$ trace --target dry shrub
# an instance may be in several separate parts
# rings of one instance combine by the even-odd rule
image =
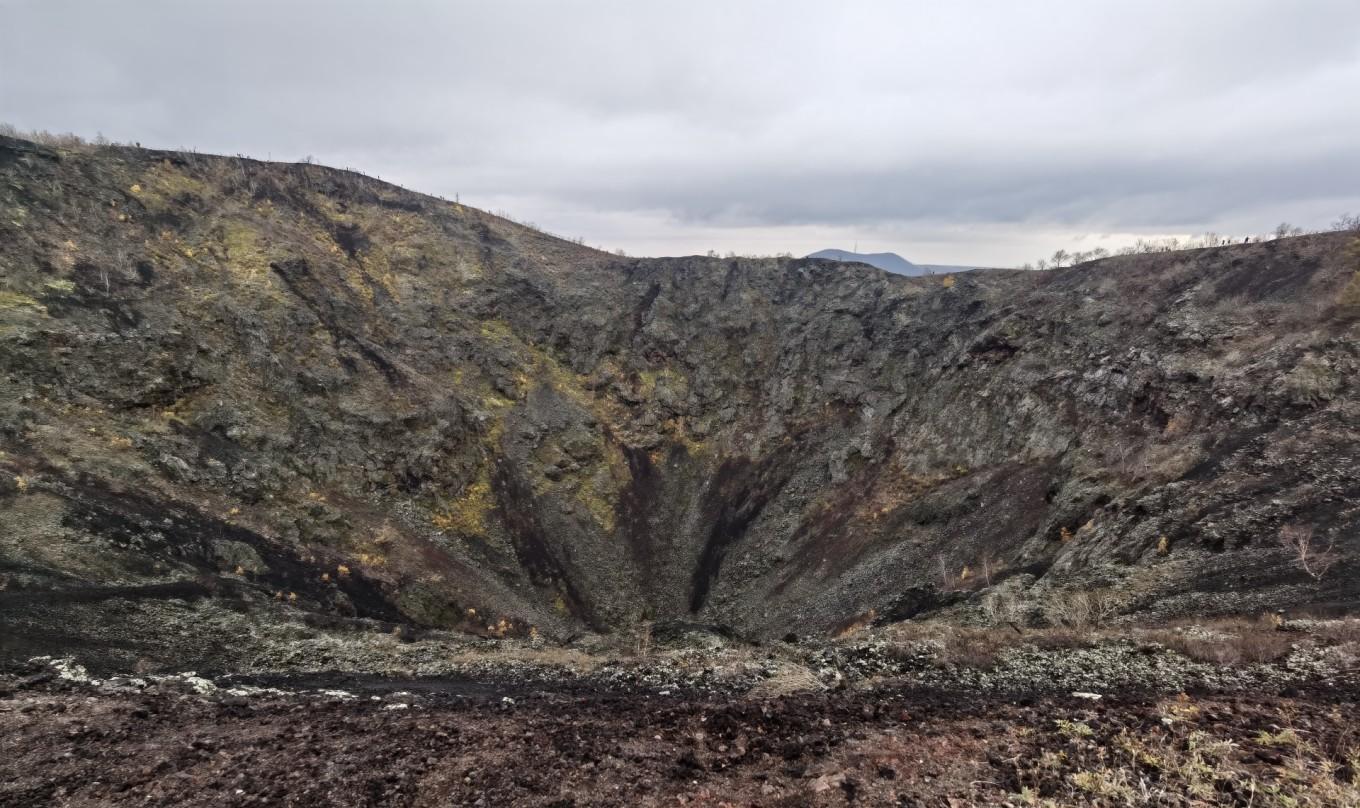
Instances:
[[[1343,316],[1350,317],[1360,317],[1360,271],[1357,271],[1342,291],[1338,299],[1338,309]]]
[[[1279,541],[1288,550],[1298,566],[1307,574],[1315,580],[1321,580],[1340,560],[1340,556],[1335,550],[1334,540],[1325,543],[1315,535],[1315,529],[1311,526],[1295,524],[1282,527],[1279,533]]]
[[[751,694],[758,697],[773,697],[811,690],[816,691],[825,690],[826,686],[818,677],[813,670],[804,665],[781,661],[776,664],[776,671],[772,676],[759,682],[751,688]]]
[[[1310,626],[1310,630],[1318,636],[1336,643],[1360,643],[1360,620],[1354,619],[1347,619],[1343,620],[1330,620],[1322,621]]]
[[[1002,652],[1007,648],[1017,645],[1017,638],[1010,630],[992,629],[960,629],[943,635],[938,659],[942,663],[964,667],[981,668],[989,668],[995,665]]]
[[[994,664],[1002,650],[1018,644],[1019,637],[1014,629],[980,628],[964,627],[941,622],[904,622],[888,628],[887,636],[890,641],[904,649],[925,644],[937,649],[937,661],[942,664],[985,668]]]
[[[1298,635],[1280,630],[1278,619],[1273,615],[1265,615],[1261,619],[1229,618],[1206,621],[1183,621],[1177,625],[1142,631],[1140,637],[1161,644],[1192,660],[1205,663],[1227,666],[1274,662],[1287,656],[1298,639]]]
[[[0,123],[0,135],[34,142],[54,148],[76,149],[91,145],[88,141],[72,133],[55,133],[44,130],[22,130],[10,124]],[[96,139],[94,145],[102,145],[107,142],[101,137]]]
[[[1026,605],[1021,599],[1012,594],[1004,592],[991,592],[983,597],[981,605],[982,610],[989,624],[994,626],[1017,625],[1022,625],[1027,622]]]
[[[876,610],[871,608],[867,612],[854,616],[832,631],[832,636],[839,639],[849,637],[862,632],[871,627],[877,616]]]
[[[979,628],[958,626],[942,623],[927,622],[898,624],[890,629],[889,639],[905,647],[914,644],[927,643],[938,649],[937,660],[941,664],[984,669],[994,666],[1003,652],[1010,648],[1031,645],[1044,649],[1078,648],[1089,647],[1099,639],[1096,635],[1060,628],[1021,630],[1015,627]]]
[[[1091,647],[1101,638],[1094,634],[1062,628],[1049,628],[1026,631],[1018,633],[1011,628],[1001,629],[961,629],[946,635],[939,658],[941,662],[964,667],[989,668],[993,666],[1004,651],[1010,648],[1025,646],[1033,646],[1043,650],[1073,649]]]
[[[1226,666],[1272,662],[1282,658],[1290,652],[1292,645],[1291,639],[1286,635],[1274,632],[1254,631],[1245,634],[1224,638],[1207,637],[1193,634],[1173,633],[1162,635],[1160,641],[1168,647],[1195,661]]]
[[[1051,625],[1072,629],[1086,629],[1103,625],[1119,614],[1122,604],[1118,598],[1106,590],[1093,590],[1064,593],[1054,593],[1045,603],[1043,609],[1045,617]]]
[[[642,621],[636,626],[634,646],[634,654],[639,657],[645,658],[650,655],[652,647],[652,621]]]
[[[1268,613],[1259,618],[1229,617],[1205,620],[1186,618],[1151,627],[1100,628],[1093,625],[1056,625],[1051,627],[1024,629],[1010,625],[986,628],[966,627],[939,621],[905,622],[885,628],[883,638],[905,649],[924,643],[937,648],[936,660],[941,664],[986,669],[994,666],[1006,649],[1028,646],[1049,650],[1088,648],[1107,642],[1129,641],[1157,643],[1197,662],[1222,666],[1232,666],[1280,662],[1302,641],[1328,645],[1339,668],[1350,669],[1360,664],[1360,619],[1334,619],[1307,623],[1302,630],[1286,630],[1291,624],[1282,622],[1277,615]]]
[[[1360,672],[1360,641],[1349,641],[1329,647],[1326,652],[1338,669],[1351,672]]]

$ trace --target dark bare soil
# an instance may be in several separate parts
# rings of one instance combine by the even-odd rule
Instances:
[[[205,698],[170,692],[111,693],[60,681],[17,681],[0,697],[0,803],[6,806],[203,805],[427,806],[874,805],[1356,805],[1357,690],[1138,698],[999,699],[893,687],[769,698],[523,693],[510,702],[493,693],[362,694],[358,701],[291,695]]]

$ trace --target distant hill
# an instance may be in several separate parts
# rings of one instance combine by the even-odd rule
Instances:
[[[866,264],[891,273],[909,276],[918,276],[971,270],[975,267],[947,265],[929,265],[915,264],[892,252],[867,254],[836,249],[825,249],[810,254],[805,257],[847,262],[856,262]]]
[[[927,274],[923,269],[893,252],[869,254],[865,254],[836,249],[825,249],[810,254],[806,257],[832,260],[842,262],[855,262],[867,264],[892,273],[913,276]]]

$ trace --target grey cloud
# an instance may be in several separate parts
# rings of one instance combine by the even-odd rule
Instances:
[[[295,159],[305,155],[375,173],[418,189],[503,206],[553,229],[554,219],[585,228],[589,241],[640,248],[724,232],[768,245],[782,232],[921,234],[933,226],[956,234],[938,253],[913,260],[968,261],[969,227],[993,243],[1009,227],[1017,247],[1039,226],[1055,233],[1197,231],[1228,224],[1252,227],[1273,207],[1315,217],[1360,207],[1360,104],[1360,5],[1350,2],[1002,2],[936,3],[692,2],[305,2],[0,0],[0,117],[25,127],[71,130],[157,145]],[[640,210],[669,231],[656,239],[624,228]]]

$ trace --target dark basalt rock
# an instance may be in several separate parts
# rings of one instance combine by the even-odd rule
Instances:
[[[1,662],[83,648],[111,660],[230,659],[258,640],[236,619],[279,623],[310,613],[368,626],[444,627],[491,636],[629,631],[641,621],[719,625],[744,638],[806,635],[943,610],[966,612],[997,592],[1023,602],[1037,620],[1052,592],[1099,589],[1126,613],[1164,615],[1355,603],[1360,593],[1360,331],[1339,301],[1355,270],[1346,233],[1111,260],[1037,273],[997,270],[916,279],[804,259],[616,258],[462,206],[333,169],[110,147],[63,151],[0,138],[0,556]],[[1284,525],[1302,525],[1342,560],[1320,580],[1304,572],[1276,540]]]

